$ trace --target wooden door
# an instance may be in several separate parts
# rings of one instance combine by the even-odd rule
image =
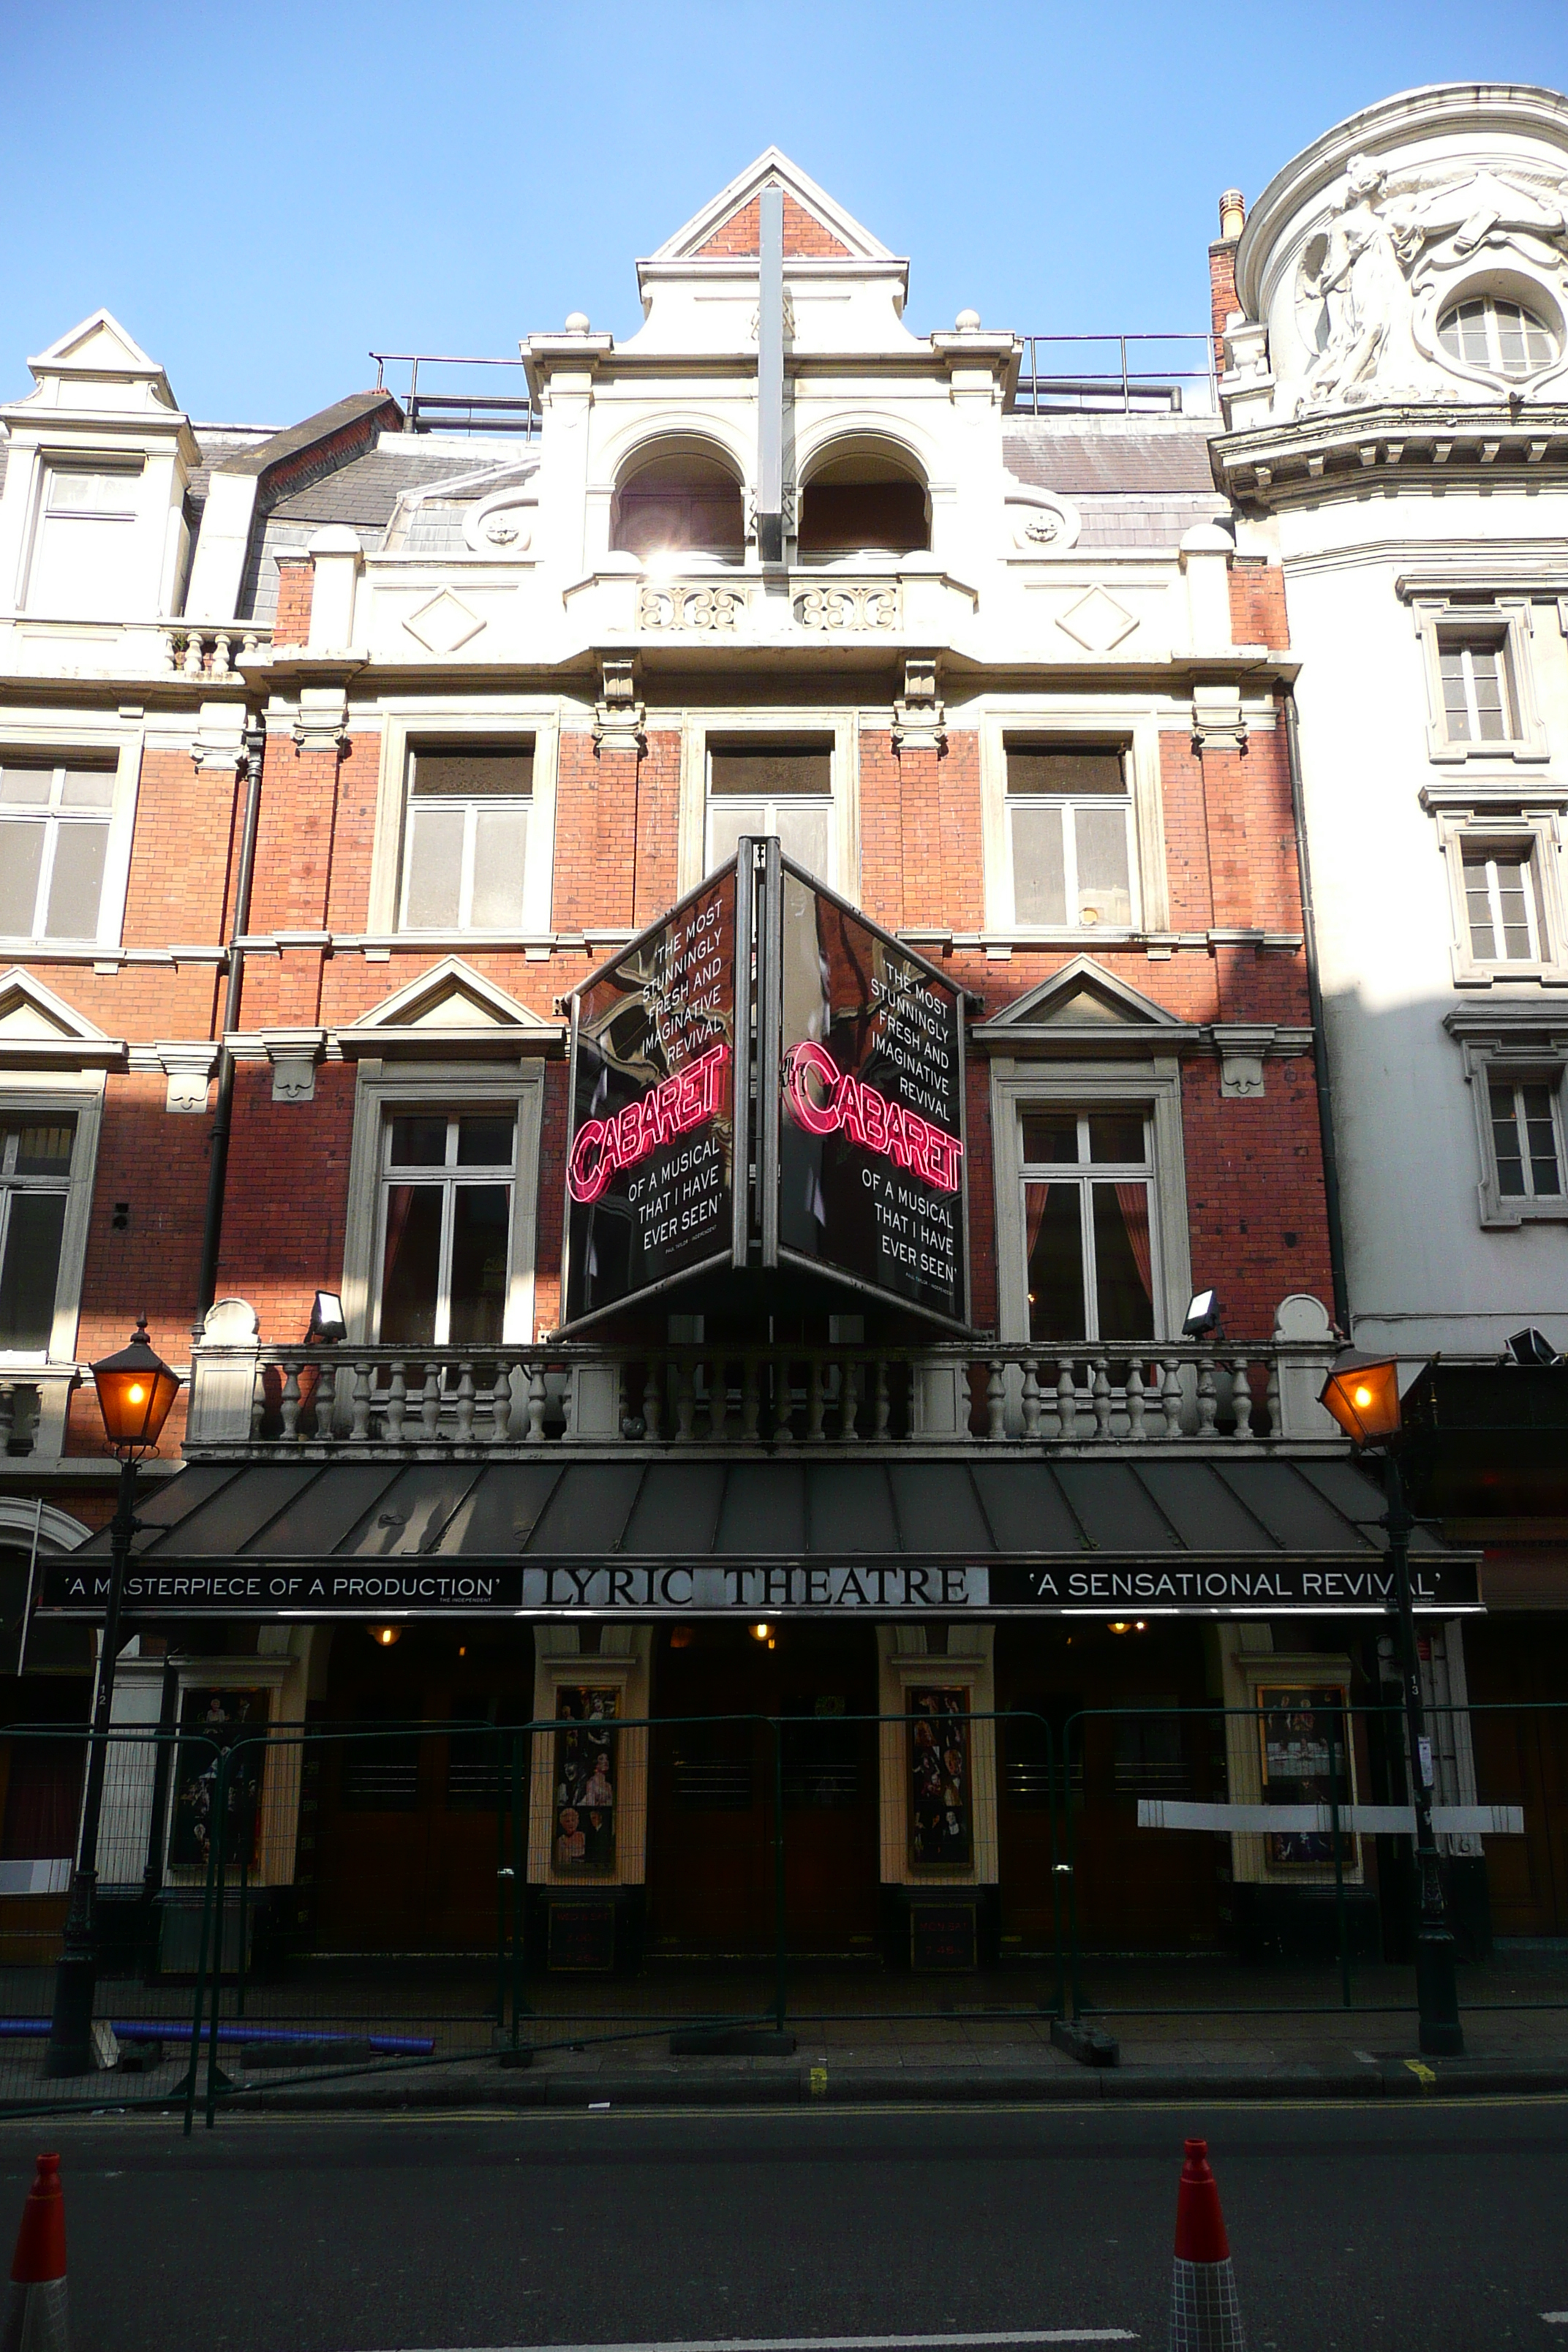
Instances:
[[[1568,1709],[1547,1704],[1568,1697],[1568,1630],[1554,1621],[1499,1618],[1466,1624],[1464,1634],[1473,1739],[1479,1801],[1520,1805],[1524,1814],[1524,1835],[1488,1838],[1484,1842],[1493,1933],[1501,1937],[1552,1937],[1568,1935]]]

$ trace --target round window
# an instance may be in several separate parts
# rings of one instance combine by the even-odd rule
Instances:
[[[1551,364],[1558,357],[1557,340],[1544,320],[1515,299],[1489,293],[1458,300],[1443,314],[1438,324],[1438,340],[1444,350],[1467,364],[1510,377],[1521,378]]]

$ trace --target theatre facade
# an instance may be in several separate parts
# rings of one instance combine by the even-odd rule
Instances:
[[[531,1958],[606,1969],[747,1954],[773,1939],[782,1886],[792,1950],[889,1967],[1005,1962],[1049,1941],[1058,1832],[1076,1803],[1081,1931],[1118,1949],[1295,1949],[1333,1932],[1328,1838],[1162,1839],[1131,1801],[1294,1801],[1320,1747],[1343,1799],[1400,1799],[1398,1743],[1343,1712],[1390,1694],[1392,1591],[1382,1495],[1318,1401],[1346,1319],[1291,700],[1298,672],[1276,534],[1253,499],[1215,487],[1215,341],[1158,383],[1062,381],[1011,331],[906,326],[909,266],[773,150],[637,267],[644,323],[620,340],[579,315],[523,341],[517,394],[360,392],[284,430],[193,424],[157,362],[104,310],[29,361],[35,389],[5,406],[0,572],[0,1507],[13,1722],[80,1723],[108,1587],[111,1475],[83,1370],[142,1315],[188,1384],[143,1486],[114,1703],[119,1725],[342,1732],[265,1756],[249,1891],[291,1949],[455,1953],[495,1944],[498,1805],[521,1754]],[[200,1883],[180,1781],[147,1752],[110,1791],[109,1895],[155,1914]],[[1411,1554],[1430,1696],[1464,1703],[1466,1624],[1485,1608],[1481,1541],[1423,1527]],[[70,1840],[75,1796],[68,1745],[13,1757],[4,1848]],[[1366,1948],[1382,1938],[1379,1845],[1362,1838],[1342,1872]],[[1475,1796],[1466,1720],[1442,1717],[1435,1767],[1446,1802]],[[1475,1837],[1455,1844],[1483,1916],[1488,1864]],[[1229,289],[1239,213],[1211,257]]]

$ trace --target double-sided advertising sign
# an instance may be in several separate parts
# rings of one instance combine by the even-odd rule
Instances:
[[[967,1319],[963,999],[954,984],[781,856],[775,841],[742,840],[737,857],[593,978],[574,999],[564,1327],[568,1328],[717,1266],[795,1265],[958,1327]]]

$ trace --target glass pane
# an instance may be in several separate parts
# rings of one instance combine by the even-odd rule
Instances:
[[[100,471],[64,467],[49,468],[47,505],[50,513],[88,513],[130,516],[136,512],[136,486],[141,467]]]
[[[763,810],[754,803],[726,800],[709,803],[707,869],[710,872],[723,865],[731,864],[736,854],[738,841],[742,834],[761,834],[767,830]]]
[[[68,769],[62,779],[61,805],[68,807],[108,808],[111,804],[115,781],[115,771],[111,768]]]
[[[521,922],[528,815],[526,807],[480,807],[475,814],[476,835],[469,924],[476,929],[516,929]]]
[[[389,1166],[401,1167],[439,1167],[445,1165],[447,1125],[445,1115],[413,1115],[392,1118],[390,1122]]]
[[[1008,744],[1006,751],[1008,793],[1058,793],[1078,797],[1087,793],[1125,794],[1126,788],[1122,751],[1115,747],[1047,747]]]
[[[1510,731],[1502,688],[1501,656],[1497,647],[1478,647],[1470,651],[1479,740],[1505,740]]]
[[[1458,313],[1463,355],[1468,362],[1479,365],[1487,365],[1489,357],[1487,334],[1486,306],[1480,299],[1460,305]]]
[[[43,805],[50,800],[53,780],[53,769],[47,766],[29,765],[6,765],[0,772],[0,803],[10,804]]]
[[[1056,1339],[1087,1337],[1079,1185],[1075,1184],[1027,1185],[1024,1187],[1030,1339]]]
[[[429,1345],[435,1342],[443,1192],[439,1187],[400,1184],[387,1188],[380,1339],[387,1344]]]
[[[1525,1086],[1521,1090],[1527,1141],[1531,1162],[1531,1192],[1538,1197],[1555,1197],[1562,1190],[1552,1091],[1547,1086]]]
[[[1467,908],[1473,955],[1480,961],[1497,960],[1498,950],[1492,919],[1489,888],[1489,861],[1466,859],[1464,867]]]
[[[36,909],[46,830],[42,824],[11,822],[0,826],[0,934],[26,938],[34,936]]]
[[[1153,1338],[1151,1246],[1147,1185],[1142,1183],[1097,1184],[1092,1187],[1099,1339],[1116,1340],[1145,1340]]]
[[[1026,1164],[1074,1164],[1079,1160],[1078,1115],[1073,1111],[1058,1112],[1030,1111],[1022,1116],[1023,1159]]]
[[[1491,1127],[1500,1194],[1506,1196],[1521,1196],[1525,1192],[1522,1158],[1515,1114],[1514,1089],[1510,1086],[1492,1084],[1489,1089]]]
[[[0,1168],[21,1176],[68,1176],[75,1129],[75,1118],[40,1122],[13,1118],[0,1122]],[[14,1138],[16,1148],[14,1165],[6,1148]]]
[[[1530,960],[1535,952],[1531,927],[1527,894],[1527,874],[1525,863],[1499,861],[1495,866],[1500,910],[1503,926],[1504,955],[1508,960]]]
[[[513,1158],[514,1120],[510,1115],[467,1115],[458,1119],[458,1164],[461,1166],[510,1167]]]
[[[510,1187],[503,1185],[464,1185],[455,1190],[452,1250],[450,1343],[455,1346],[494,1343],[501,1338],[505,1302],[509,1229]]]
[[[1447,732],[1450,740],[1465,742],[1471,739],[1462,648],[1445,647],[1440,650],[1439,658]]]
[[[89,940],[96,937],[108,837],[107,824],[71,823],[58,825],[46,933],[49,938]]]
[[[466,813],[462,805],[436,805],[413,807],[409,821],[405,922],[412,928],[456,928],[458,919],[463,838]]]
[[[1077,843],[1079,916],[1083,920],[1123,929],[1131,921],[1128,864],[1128,819],[1121,809],[1078,809],[1073,812]]]
[[[1498,303],[1496,307],[1497,333],[1500,368],[1503,373],[1512,375],[1524,373],[1526,366],[1524,341],[1524,316],[1519,306],[1511,303]]]
[[[826,747],[763,746],[713,749],[710,753],[710,793],[715,796],[749,795],[760,801],[797,793],[826,797],[832,792],[831,751]]]
[[[417,751],[414,754],[412,790],[416,796],[448,795],[502,795],[526,797],[531,793],[533,758],[532,746],[497,744],[447,748],[438,751]]]
[[[774,803],[770,806],[768,830],[777,832],[783,852],[816,877],[826,877],[829,865],[831,803],[807,800],[797,804]]]
[[[14,1193],[9,1198],[3,1259],[0,1263],[0,1349],[37,1351],[47,1349],[52,1326],[66,1202],[64,1193]]]
[[[1089,1157],[1094,1161],[1142,1164],[1146,1157],[1145,1121],[1140,1113],[1111,1112],[1089,1115]]]
[[[1062,809],[1048,803],[1037,806],[1015,805],[1011,812],[1014,877],[1015,918],[1019,923],[1065,927],[1067,917],[1066,883]]]

